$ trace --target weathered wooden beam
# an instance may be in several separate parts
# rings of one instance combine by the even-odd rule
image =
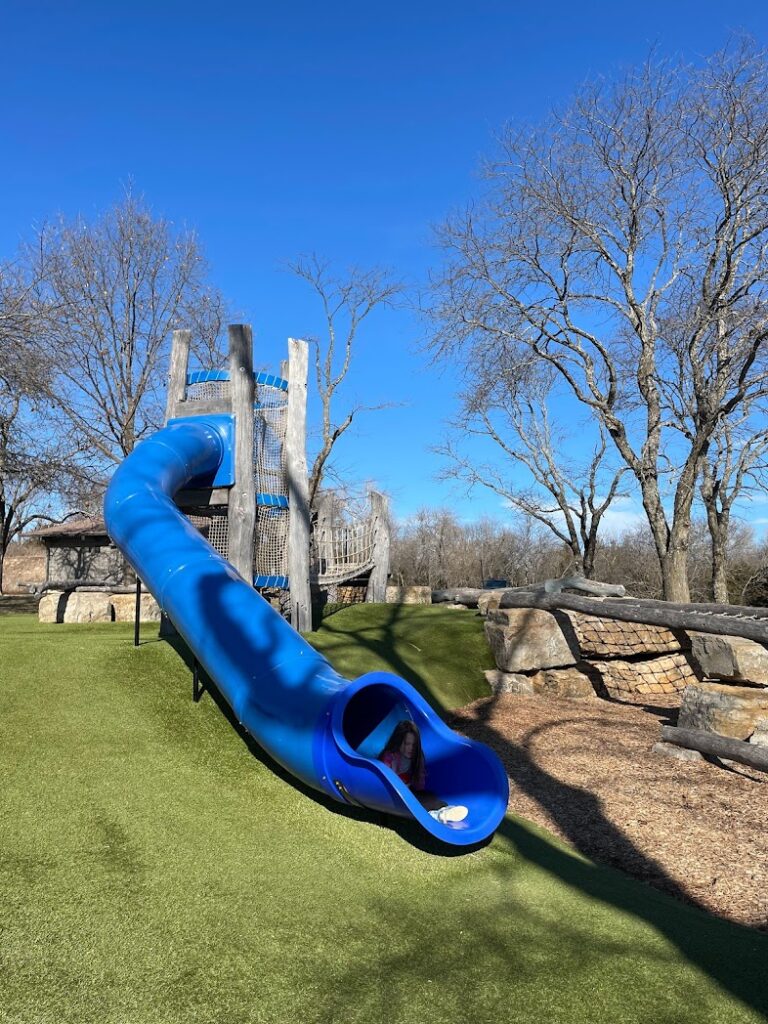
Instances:
[[[191,340],[191,330],[174,330],[172,337],[172,346],[167,389],[166,421],[180,415],[176,410],[179,403],[184,401],[186,393],[186,381]]]
[[[686,729],[667,726],[662,726],[661,731],[662,740],[678,746],[738,762],[763,771],[768,771],[768,748],[747,742],[724,737],[717,734],[699,730]]]
[[[432,590],[432,604],[444,603],[461,604],[467,607],[477,607],[480,596],[489,591],[476,588],[451,588],[447,589]]]
[[[577,589],[582,592],[593,596],[608,597],[623,597],[626,592],[624,586],[593,581],[580,576],[572,576],[546,580],[541,588],[544,592],[552,594],[561,592],[566,589]],[[541,589],[538,584],[533,589]]]
[[[668,607],[665,602],[646,604],[630,598],[600,599],[568,594],[551,595],[539,592],[514,592],[506,591],[500,602],[500,608],[529,607],[552,611],[559,609],[567,609],[591,615],[661,626],[673,629],[683,629],[715,634],[741,636],[759,643],[768,643],[768,620],[748,620],[725,614],[709,614],[701,611],[680,610],[676,607]]]
[[[310,518],[306,448],[306,421],[308,362],[308,346],[305,341],[288,338],[289,354],[287,420],[285,448],[289,506],[288,552],[288,569],[290,592],[291,622],[295,629],[306,632],[312,628],[309,559],[310,535]]]
[[[227,506],[229,501],[229,488],[224,486],[219,488],[185,489],[176,493],[174,500],[179,507],[188,507]]]
[[[386,599],[386,588],[389,569],[390,547],[390,531],[389,526],[388,503],[386,496],[373,490],[370,495],[371,512],[374,518],[374,532],[373,557],[374,565],[369,578],[366,594],[366,601],[373,603],[384,603]]]
[[[229,397],[221,396],[222,397],[202,400],[188,400],[176,402],[173,406],[169,405],[167,419],[195,416],[200,416],[224,413],[230,413],[232,409],[232,403]]]
[[[251,326],[237,324],[229,326],[229,365],[232,407],[235,419],[234,460],[234,485],[230,490],[228,520],[228,559],[249,585],[253,583],[254,540],[256,511],[253,455],[254,447],[254,405],[253,344]]]
[[[768,619],[768,608],[727,604],[705,603],[684,603],[662,602],[657,599],[643,598],[630,598],[639,605],[656,606],[662,605],[666,608],[682,611],[698,611],[708,614],[727,615],[752,618],[756,620]]]

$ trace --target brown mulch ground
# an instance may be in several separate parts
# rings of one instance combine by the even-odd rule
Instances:
[[[510,778],[510,809],[519,816],[538,823],[593,860],[613,866],[660,889],[725,918],[768,931],[768,775],[742,765],[705,761],[689,763],[651,752],[660,735],[660,724],[675,724],[679,699],[654,698],[656,706],[531,696],[505,695],[480,700],[457,712],[454,727],[492,747],[503,760]]]

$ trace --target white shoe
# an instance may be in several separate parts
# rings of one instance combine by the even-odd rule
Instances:
[[[468,814],[468,808],[462,805],[448,805],[441,808],[430,811],[430,815],[440,822],[445,823],[459,822],[464,820]]]

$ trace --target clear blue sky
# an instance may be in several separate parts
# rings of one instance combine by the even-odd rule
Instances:
[[[131,180],[155,211],[198,229],[216,282],[255,327],[260,365],[278,367],[288,337],[321,333],[322,323],[308,288],[280,270],[281,260],[313,250],[343,264],[385,264],[417,286],[436,259],[429,228],[473,194],[478,158],[491,149],[492,132],[508,119],[538,119],[566,99],[585,77],[642,60],[651,46],[692,59],[722,46],[731,30],[746,31],[768,44],[768,8],[765,4],[697,2],[597,3],[432,2],[265,4],[133,0],[130,4],[88,0],[6,0],[0,7],[0,258],[9,257],[35,224],[57,213],[95,215],[120,197],[121,184]],[[436,378],[416,349],[422,327],[405,311],[380,314],[363,332],[348,400],[405,402],[404,407],[368,415],[339,450],[340,462],[354,478],[374,480],[392,494],[396,515],[407,516],[422,504],[454,505],[463,518],[504,514],[497,500],[478,493],[470,502],[434,479],[438,461],[429,453],[454,405],[451,376]]]

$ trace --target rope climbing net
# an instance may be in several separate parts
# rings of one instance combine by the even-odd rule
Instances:
[[[254,549],[254,575],[257,586],[284,588],[288,586],[287,571],[288,507],[285,445],[288,395],[286,381],[271,374],[260,372],[255,374],[254,437],[254,478],[256,493],[257,514]],[[227,401],[231,396],[231,386],[227,371],[203,371],[189,374],[185,398],[189,401]],[[195,510],[190,518],[219,553],[228,558],[227,507]]]
[[[329,586],[354,579],[370,571],[374,564],[377,516],[369,510],[351,505],[340,507],[331,501],[326,503],[320,508],[312,535],[311,564],[311,576],[320,586]]]

